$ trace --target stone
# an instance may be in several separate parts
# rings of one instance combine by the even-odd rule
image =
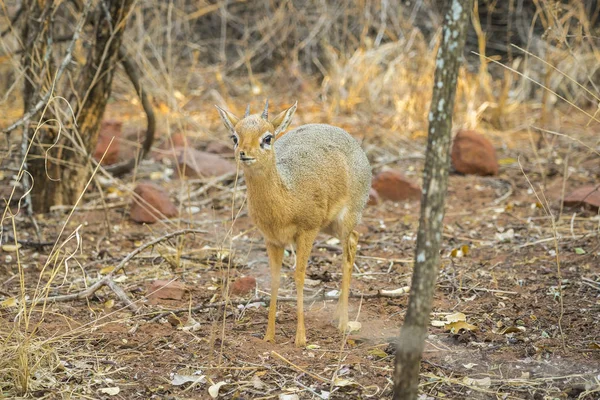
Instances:
[[[102,165],[109,165],[117,163],[119,160],[120,146],[120,142],[122,131],[122,122],[114,120],[103,120],[99,131],[97,144],[96,145],[93,156],[95,160],[100,161],[104,155],[102,162]]]
[[[592,209],[597,210],[600,208],[600,183],[595,185],[588,185],[580,187],[576,189],[566,196],[564,200],[564,205],[570,207],[575,207],[583,205],[587,206]]]
[[[225,144],[225,143],[217,141],[211,141],[206,147],[206,152],[211,153],[223,155],[233,155],[234,152],[232,147]]]
[[[181,132],[176,132],[171,135],[171,140],[170,140],[166,142],[166,149],[171,149],[171,145],[174,148],[183,147],[189,147],[188,140],[185,134]]]
[[[147,286],[146,294],[147,292],[147,297],[152,304],[156,304],[160,300],[181,300],[186,290],[186,286],[182,283],[177,281],[163,280],[155,280]]]
[[[152,183],[146,182],[142,182],[137,185],[133,192],[139,196],[134,197],[130,212],[130,218],[134,221],[140,223],[154,223],[161,219],[177,216],[178,211],[175,205],[170,199],[166,191],[162,188]]]
[[[230,294],[238,296],[244,296],[254,291],[257,285],[255,277],[247,276],[245,277],[240,277],[236,279],[233,283],[230,288]]]
[[[185,177],[200,178],[214,177],[236,172],[236,165],[231,161],[225,159],[219,155],[197,150],[193,148],[185,148],[181,147],[176,149],[177,161],[180,171]]]
[[[378,194],[381,199],[395,201],[416,200],[420,200],[421,196],[421,188],[415,183],[410,180],[399,172],[394,170],[385,170],[376,175],[372,183],[372,187]]]
[[[380,197],[378,193],[375,189],[371,187],[369,192],[369,196],[367,204],[370,205],[376,205],[380,203]]]
[[[458,173],[483,176],[497,175],[499,171],[499,166],[495,149],[489,140],[475,131],[469,130],[461,130],[454,139],[451,152],[451,157],[452,165]]]

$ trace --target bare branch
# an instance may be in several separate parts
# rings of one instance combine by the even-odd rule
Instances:
[[[52,86],[45,95],[18,120],[2,131],[3,133],[8,134],[17,128],[25,124],[29,120],[45,106],[49,100],[54,90],[54,86],[61,78],[66,68],[72,60],[74,48],[87,19],[87,16],[91,8],[92,0],[87,0],[80,19],[73,34],[71,41],[67,49],[65,56],[60,65],[55,76],[54,81]]]
[[[140,78],[139,70],[135,64],[128,56],[123,47],[120,47],[119,52],[120,60],[126,73],[134,87],[136,92],[139,97],[147,119],[147,127],[144,142],[141,150],[138,155],[125,162],[106,167],[106,170],[115,176],[120,176],[130,171],[143,160],[150,151],[154,140],[156,125],[156,118],[150,101],[147,93],[142,86]]]

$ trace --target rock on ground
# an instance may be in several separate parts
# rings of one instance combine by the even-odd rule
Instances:
[[[595,185],[587,185],[576,189],[564,198],[564,205],[569,207],[574,206],[586,205],[591,208],[596,210],[600,208],[600,184]]]
[[[103,120],[99,131],[97,144],[93,155],[94,159],[98,161],[104,156],[102,163],[102,165],[109,165],[117,163],[119,160],[120,144],[120,140],[122,132],[122,122],[114,120]]]
[[[380,197],[378,193],[375,189],[371,187],[369,192],[369,196],[367,204],[370,205],[376,205],[380,203]]]
[[[140,223],[154,223],[161,219],[173,217],[178,214],[178,210],[164,189],[152,183],[147,182],[138,184],[134,190],[135,195],[130,211],[130,218],[134,221]]]
[[[256,287],[256,278],[249,276],[241,277],[236,279],[232,284],[230,288],[230,294],[238,296],[244,296],[254,291]]]
[[[385,170],[376,175],[373,180],[372,187],[378,194],[380,198],[393,201],[418,200],[421,198],[421,188],[398,171],[392,170]]]
[[[150,301],[150,303],[155,304],[159,302],[159,300],[182,300],[186,288],[185,284],[177,281],[161,280],[156,280],[149,284],[146,291],[147,297]]]
[[[497,175],[499,171],[499,165],[497,159],[496,151],[490,141],[480,134],[471,130],[463,130],[458,133],[454,139],[451,152],[451,156],[452,164],[457,172],[464,174],[478,175],[482,176]]]
[[[231,161],[225,159],[219,155],[197,150],[193,148],[177,148],[176,151],[179,168],[184,177],[201,178],[221,176],[228,173],[235,173],[236,169],[236,165]]]

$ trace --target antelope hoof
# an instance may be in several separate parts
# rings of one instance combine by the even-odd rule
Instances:
[[[270,333],[265,334],[265,335],[263,340],[267,342],[274,343],[275,343],[275,335]]]
[[[305,347],[306,345],[306,339],[305,335],[298,335],[297,333],[295,341],[295,346],[298,347]]]
[[[342,333],[346,333],[348,324],[348,320],[347,317],[345,318],[340,318],[338,325],[338,330]]]

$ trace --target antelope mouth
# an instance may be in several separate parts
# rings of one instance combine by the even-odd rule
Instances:
[[[240,157],[240,161],[247,165],[250,165],[256,162],[256,159],[251,157],[247,157],[243,156],[245,157]]]

